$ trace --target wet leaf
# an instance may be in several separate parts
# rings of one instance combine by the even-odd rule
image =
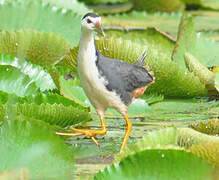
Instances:
[[[0,6],[0,13],[1,11],[0,22],[1,22],[0,29],[5,30],[11,30],[32,29],[47,32],[51,32],[56,33],[60,35],[68,42],[73,46],[77,45],[79,41],[80,27],[79,25],[81,20],[81,16],[71,11],[67,10],[64,12],[62,12],[62,9],[55,8],[51,5],[48,4],[43,6],[39,1],[31,1],[25,2],[27,1],[18,2],[12,1],[14,2],[6,3]]]
[[[73,163],[74,161],[73,156],[68,150],[68,148],[59,137],[55,136],[53,132],[44,124],[38,121],[21,119],[17,120],[16,119],[12,120],[6,120],[0,128],[1,132],[0,141],[0,160],[1,162],[0,167],[0,171],[14,170],[21,169],[26,169],[31,179],[47,179],[51,178],[60,179],[67,179],[72,178]]]
[[[172,180],[177,179],[200,180],[198,179],[207,180],[212,178],[212,167],[208,164],[202,159],[190,153],[179,150],[145,150],[132,155],[125,158],[119,163],[113,164],[112,166],[108,167],[103,171],[96,174],[94,178],[95,180],[121,179],[167,179]]]
[[[19,97],[14,94],[8,94],[4,92],[0,91],[0,106],[0,117],[4,119],[10,116],[14,117],[21,115],[31,118],[37,119],[49,123],[50,125],[54,125],[64,127],[86,121],[90,120],[90,116],[89,109],[75,102],[65,98],[57,94],[53,94],[51,93],[47,94],[37,93],[36,95],[32,95],[24,97]]]
[[[60,92],[63,96],[76,102],[83,106],[87,107],[91,105],[85,93],[81,87],[77,86],[74,85],[74,81],[70,79],[69,80],[65,80],[64,77],[61,76],[60,79],[60,85],[61,87]]]
[[[39,105],[35,104],[24,103],[22,104],[18,104],[12,105],[11,109],[13,110],[13,113],[17,114],[21,114],[28,117],[32,117],[46,122],[52,125],[57,125],[63,127],[65,127],[69,125],[77,124],[77,123],[85,121],[90,120],[90,115],[88,111],[89,110],[83,109],[85,110],[81,110],[75,107],[69,106],[67,107],[61,104],[52,104],[54,105],[48,104],[49,103]]]
[[[63,10],[63,13],[66,9],[71,10],[75,13],[82,15],[83,15],[91,11],[91,10],[87,8],[87,6],[83,5],[85,4],[78,2],[80,1],[74,0],[64,0],[66,1],[60,0],[39,0],[39,1],[44,3],[47,4],[47,3],[53,6],[56,6],[58,8],[63,8],[62,12]],[[21,1],[23,0],[19,0]],[[29,0],[31,1],[33,0]]]
[[[217,51],[218,51],[219,44],[215,42],[214,41],[199,37],[196,34],[194,27],[194,22],[192,16],[190,16],[186,14],[184,14],[181,19],[181,22],[179,26],[177,41],[175,45],[175,48],[173,52],[173,59],[176,63],[185,68],[186,67],[184,59],[184,54],[187,53],[185,52],[190,53],[194,56],[205,66],[210,67],[216,65],[218,65],[218,55]]]
[[[143,136],[143,139],[138,140],[136,144],[127,146],[123,151],[122,153],[116,156],[116,161],[117,161],[126,156],[147,149],[186,149],[191,147],[194,145],[202,144],[207,143],[219,143],[219,138],[215,136],[212,136],[201,133],[190,128],[162,128],[164,129],[154,130]]]
[[[58,34],[52,33],[41,32],[33,30],[20,30],[18,31],[1,31],[0,34],[0,52],[17,56],[23,58],[32,63],[38,65],[45,67],[54,65],[61,61],[61,58],[67,54],[70,46],[68,42]]]
[[[17,95],[22,97],[33,94],[38,92],[38,89],[34,81],[20,71],[16,68],[8,65],[0,65],[0,90],[4,91],[10,94],[10,93],[14,93]]]
[[[25,59],[15,57],[11,55],[4,54],[0,54],[0,65],[9,65],[14,67],[18,69],[22,73],[28,76],[29,76],[30,79],[35,82],[37,87],[42,91],[48,90],[52,90],[56,88],[56,86],[53,81],[51,77],[42,67],[35,65],[31,64],[31,63],[24,60]]]

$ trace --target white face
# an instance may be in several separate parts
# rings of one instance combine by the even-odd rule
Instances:
[[[96,28],[100,28],[101,22],[101,17],[94,17],[88,16],[81,21],[81,25],[83,29],[91,30],[92,31],[96,29]],[[99,27],[98,26],[99,23]]]

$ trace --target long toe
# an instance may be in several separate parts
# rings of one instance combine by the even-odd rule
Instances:
[[[57,132],[54,134],[64,136],[79,136],[84,134],[82,133],[65,133]]]
[[[82,133],[87,136],[93,137],[97,135],[105,135],[106,134],[106,130],[93,130],[85,129],[87,130],[79,129],[78,129],[70,127],[71,130],[74,131],[81,133]]]

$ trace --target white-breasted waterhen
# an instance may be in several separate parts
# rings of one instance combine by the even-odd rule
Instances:
[[[98,143],[95,138],[96,135],[103,135],[107,133],[106,126],[104,120],[104,113],[107,108],[113,108],[123,115],[126,121],[126,132],[120,151],[124,148],[129,137],[132,127],[132,125],[127,115],[128,108],[134,99],[142,95],[148,86],[154,82],[154,79],[151,73],[143,66],[146,52],[142,54],[135,64],[129,64],[123,61],[106,57],[101,54],[97,49],[95,45],[93,31],[96,30],[103,33],[101,26],[101,17],[93,13],[87,13],[82,19],[81,24],[82,32],[79,49],[78,56],[78,71],[81,84],[85,92],[91,103],[95,108],[100,118],[101,122],[101,130],[94,130],[86,129],[88,130],[76,129],[71,127],[70,129],[78,133],[55,133],[59,135],[74,136],[84,135],[89,136],[98,146]]]

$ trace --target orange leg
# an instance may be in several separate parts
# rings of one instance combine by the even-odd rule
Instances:
[[[120,154],[125,147],[126,145],[126,143],[130,135],[131,129],[132,129],[132,125],[127,115],[123,116],[125,117],[126,123],[126,133],[124,137],[122,145],[120,149]]]
[[[106,132],[106,126],[104,120],[104,118],[103,117],[99,118],[101,119],[101,130],[96,130],[82,129],[78,129],[71,127],[69,128],[72,130],[76,132],[79,132],[77,133],[62,133],[56,132],[57,135],[68,136],[77,136],[82,135],[89,136],[94,142],[98,147],[99,145],[95,138],[93,137],[97,135],[102,135],[106,134],[107,130]]]

